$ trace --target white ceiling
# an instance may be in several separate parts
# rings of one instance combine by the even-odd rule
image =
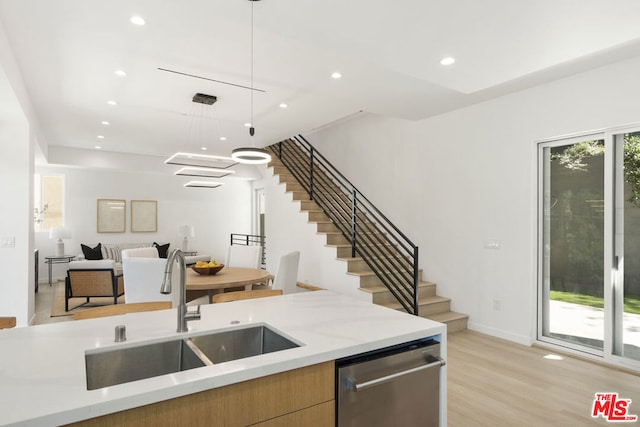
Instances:
[[[228,155],[233,148],[246,145],[264,146],[298,133],[305,133],[358,111],[366,111],[415,121],[627,57],[640,55],[640,3],[636,0],[392,0],[263,0],[255,3],[245,0],[0,0],[0,15],[48,145],[93,149],[98,143],[106,151],[166,155],[179,151],[195,151],[205,144],[210,154]],[[251,90],[161,71],[161,67],[246,86],[251,86],[251,6],[254,10],[254,86],[266,92],[253,92],[255,139],[252,143],[243,124],[251,120]],[[217,96],[219,101],[210,108],[190,101],[197,91]],[[440,59],[450,54],[458,60],[450,68],[439,65]],[[146,25],[138,28],[128,21],[135,14],[145,17]],[[335,81],[329,74],[339,70],[344,78]],[[128,72],[126,78],[114,75],[116,68]],[[117,100],[118,106],[107,106],[106,100]],[[283,101],[290,106],[286,109],[278,108]]]

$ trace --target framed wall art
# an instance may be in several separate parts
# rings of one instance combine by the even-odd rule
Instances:
[[[153,200],[131,200],[131,232],[157,232],[157,201]]]
[[[126,201],[118,199],[97,199],[97,233],[124,233],[126,230]]]

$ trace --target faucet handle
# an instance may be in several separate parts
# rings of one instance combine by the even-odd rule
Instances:
[[[198,305],[196,310],[194,311],[189,311],[187,306],[187,312],[186,310],[185,317],[189,320],[197,320],[201,319],[201,312],[200,305]]]

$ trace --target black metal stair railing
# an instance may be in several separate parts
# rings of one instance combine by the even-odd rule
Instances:
[[[305,190],[308,194],[311,200],[315,202],[351,245],[351,257],[359,256],[371,269],[407,312],[417,315],[419,310],[418,295],[418,248],[376,207],[354,186],[321,154],[303,136],[299,135],[269,147]]]

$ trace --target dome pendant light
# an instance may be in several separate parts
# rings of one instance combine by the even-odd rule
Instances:
[[[265,164],[271,161],[271,156],[265,149],[253,147],[241,147],[233,150],[231,156],[232,159],[240,163],[249,164]],[[249,0],[251,3],[251,106],[251,124],[249,130],[250,137],[253,145],[253,138],[255,134],[255,129],[253,126],[253,91],[254,87],[253,68],[253,50],[254,46],[253,25],[253,2],[261,0]]]

